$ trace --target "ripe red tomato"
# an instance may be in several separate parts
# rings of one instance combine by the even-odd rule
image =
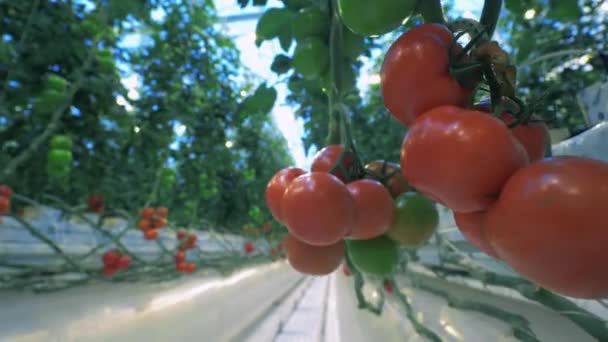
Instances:
[[[160,229],[166,226],[167,224],[167,220],[164,218],[160,218],[160,217],[153,220],[152,221],[152,228],[155,229]]]
[[[430,109],[443,105],[452,105],[465,107],[474,89],[464,87],[450,75],[449,65],[450,63],[449,48],[454,42],[452,34],[446,27],[436,24],[424,24],[410,30],[399,37],[388,50],[384,60],[381,72],[381,87],[385,106],[395,118],[408,127],[419,116]]]
[[[477,248],[488,255],[498,259],[500,259],[489,243],[485,235],[485,231],[484,224],[485,212],[463,213],[454,212],[453,214],[455,222],[459,230],[470,243]]]
[[[152,208],[146,208],[141,211],[141,217],[145,219],[152,219],[154,215],[154,209]]]
[[[0,197],[5,197],[10,199],[11,198],[13,193],[12,189],[9,186],[2,184],[0,186]]]
[[[511,128],[511,132],[523,146],[528,154],[530,162],[534,162],[544,158],[547,144],[550,144],[550,138],[547,125],[541,121],[531,121],[526,124],[522,124]],[[514,122],[514,117],[510,114],[505,112],[501,115],[501,119],[508,125]],[[475,109],[488,112],[490,108],[488,102],[482,102],[475,105]]]
[[[373,238],[382,235],[387,232],[393,222],[395,215],[395,210],[391,196],[387,189],[379,182],[369,179],[363,179],[348,184],[347,188],[354,200],[355,214],[354,220],[349,238],[360,240],[364,240]]]
[[[277,250],[274,246],[270,251],[272,256],[276,256],[277,254]]]
[[[193,249],[196,245],[198,237],[194,234],[190,234],[187,238],[185,243],[184,246],[187,249]]]
[[[312,163],[311,170],[313,172],[329,172],[338,161],[340,156],[344,152],[344,147],[341,145],[328,145],[319,151],[315,156]],[[353,155],[348,151],[343,158],[341,164],[342,167],[337,168],[331,173],[344,182],[348,181],[347,173],[346,173],[341,169],[348,170],[353,166]]]
[[[608,272],[604,272],[608,259],[608,232],[605,215],[608,208],[608,163],[579,157],[558,157],[543,160],[521,169],[511,177],[503,189],[499,199],[488,211],[485,226],[487,239],[498,255],[517,272],[542,286],[568,296],[583,298],[596,298],[608,296]]]
[[[413,187],[428,197],[456,211],[465,213],[485,210],[497,197],[503,185],[516,170],[528,164],[528,157],[526,151],[510,132],[503,122],[483,112],[467,110],[453,106],[440,106],[422,115],[412,126],[404,139],[401,151],[401,167],[404,175]]]
[[[379,160],[368,163],[366,166],[365,164],[365,169],[373,173],[374,175],[384,179],[387,178],[384,183],[389,190],[393,198],[395,198],[408,190],[408,183],[404,176],[402,175],[401,170],[399,165],[394,163]]]
[[[383,284],[384,289],[386,293],[391,294],[393,293],[394,289],[393,283],[391,281],[387,280],[385,280]]]
[[[325,246],[314,246],[307,244],[288,234],[283,238],[282,243],[290,265],[298,272],[311,275],[325,275],[330,273],[338,268],[343,259],[345,249],[344,244],[341,240],[334,244]]]
[[[320,172],[311,172],[295,179],[287,189],[283,198],[282,210],[288,230],[297,238],[310,245],[321,246],[333,245],[349,233],[352,226],[354,215],[354,202],[345,185],[336,177],[328,173]]]
[[[407,192],[399,196],[395,201],[395,205],[396,211],[395,218],[386,235],[404,246],[412,248],[416,248],[426,243],[434,235],[439,223],[439,215],[435,203],[423,196],[415,192]]]
[[[157,229],[149,229],[144,232],[144,238],[147,240],[155,240],[158,238],[159,234],[159,230]]]
[[[9,198],[1,196],[0,197],[0,214],[3,214],[9,211],[10,207],[10,202]]]
[[[185,238],[186,236],[186,232],[181,230],[179,231],[177,231],[176,236],[178,240],[181,240]]]
[[[168,214],[168,209],[165,207],[160,207],[156,209],[156,215],[160,218],[167,218]]]
[[[197,266],[195,263],[186,263],[184,266],[184,271],[187,273],[192,273],[196,270]]]
[[[118,261],[117,266],[120,270],[125,269],[129,267],[131,263],[132,259],[129,255],[121,255]]]
[[[246,242],[244,245],[244,249],[246,254],[250,254],[254,252],[255,250],[255,246],[250,242]]]
[[[180,250],[176,252],[175,259],[176,264],[180,264],[184,262],[185,260],[185,252]]]
[[[99,213],[103,212],[104,208],[104,200],[103,196],[99,195],[90,195],[88,199],[88,206],[90,211],[92,212]]]
[[[119,271],[118,268],[114,267],[104,267],[103,270],[103,274],[108,277],[112,276]]]
[[[138,221],[138,226],[141,230],[146,231],[152,229],[152,223],[150,219],[142,219]]]
[[[105,253],[102,257],[102,261],[104,265],[109,266],[117,265],[119,261],[121,256],[120,252],[119,252],[115,250],[110,250]]]
[[[274,218],[279,222],[284,223],[284,219],[281,211],[282,209],[283,196],[290,183],[296,178],[305,173],[305,171],[299,168],[291,167],[278,171],[269,181],[266,188],[266,203]]]

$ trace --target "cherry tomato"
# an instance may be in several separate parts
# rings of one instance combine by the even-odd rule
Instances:
[[[297,271],[304,274],[315,275],[324,275],[329,274],[338,268],[343,260],[344,252],[344,241],[339,241],[335,244],[324,246],[314,246],[307,244],[288,234],[283,238],[282,243],[290,265]]]
[[[150,219],[142,219],[138,222],[138,226],[141,230],[146,231],[152,229],[152,223]]]
[[[0,197],[5,197],[10,199],[12,197],[13,193],[12,189],[8,186],[3,184],[1,185],[0,186]]]
[[[384,60],[381,72],[381,87],[385,106],[393,116],[406,126],[412,124],[415,118],[436,107],[444,105],[454,105],[464,107],[472,94],[473,89],[465,88],[450,75],[449,67],[450,62],[449,49],[454,42],[452,34],[446,27],[436,24],[424,24],[410,30],[399,37],[388,50]]]
[[[352,226],[354,215],[354,202],[345,185],[336,177],[328,173],[320,172],[311,172],[295,179],[287,189],[283,198],[282,210],[288,230],[296,237],[306,243],[317,246],[334,245],[347,234]]]
[[[0,196],[0,214],[2,214],[7,213],[10,209],[10,199],[6,197]]]
[[[179,231],[177,231],[176,236],[178,240],[181,240],[185,238],[186,236],[186,232],[181,230]]]
[[[54,74],[50,74],[46,77],[45,84],[45,88],[53,90],[61,93],[66,91],[67,83],[66,79],[58,75]]]
[[[263,230],[265,234],[267,234],[271,233],[272,229],[272,226],[270,222],[266,222],[263,226]]]
[[[271,247],[271,252],[270,250],[272,256],[276,256],[277,254],[277,249],[273,247],[272,249]]]
[[[417,1],[413,0],[377,0],[373,1],[365,0],[338,0],[338,10],[343,22],[348,28],[354,32],[364,36],[378,36],[394,30],[407,20],[409,16],[413,14]]]
[[[159,230],[157,229],[149,229],[144,232],[144,238],[147,240],[155,240],[158,238],[159,234]]]
[[[355,214],[353,225],[349,238],[360,240],[368,239],[382,235],[388,231],[395,217],[395,211],[391,195],[388,191],[381,183],[374,180],[367,179],[363,179],[348,184],[347,188],[354,200]]]
[[[88,204],[89,210],[96,213],[100,213],[103,212],[104,208],[104,200],[103,196],[99,195],[90,195],[88,199]]]
[[[606,245],[608,234],[605,215],[608,208],[608,164],[597,160],[574,157],[557,157],[543,160],[520,170],[509,179],[495,205],[488,211],[485,226],[487,239],[500,258],[520,274],[542,286],[568,296],[583,298],[598,298],[608,296],[608,272],[603,271],[608,261],[608,249]]]
[[[428,241],[434,233],[439,223],[439,215],[434,203],[420,194],[413,192],[408,192],[399,196],[395,201],[396,213],[394,221],[389,230],[387,236],[405,246],[412,247],[419,247]]]
[[[117,266],[120,270],[125,269],[129,267],[131,263],[132,259],[129,255],[121,255],[118,261]]]
[[[107,251],[102,257],[102,260],[104,265],[117,265],[120,259],[121,255],[118,251],[114,250],[109,250],[111,251]]]
[[[180,264],[184,262],[185,260],[185,252],[180,250],[176,252],[175,259],[176,264]]]
[[[168,209],[165,207],[160,207],[156,209],[156,215],[160,218],[167,218],[168,214]]]
[[[295,178],[305,173],[305,171],[299,168],[290,167],[278,171],[269,181],[266,188],[266,203],[274,218],[279,222],[284,223],[284,219],[281,211],[284,193],[287,188]]]
[[[154,209],[152,208],[146,208],[142,210],[140,214],[142,218],[147,219],[152,219],[154,216]]]
[[[337,162],[344,149],[342,145],[328,145],[318,152],[313,159],[311,170],[313,172],[329,172]],[[334,175],[344,182],[348,181],[347,174],[343,170],[347,171],[352,167],[353,161],[353,157],[351,153],[347,152],[347,153],[342,160],[341,167],[336,168],[332,173]]]
[[[246,254],[250,254],[254,252],[255,250],[255,246],[250,242],[246,242],[244,245],[244,249]]]
[[[51,149],[64,150],[68,150],[69,152],[72,148],[72,141],[70,137],[65,135],[56,135],[51,138],[50,145]]]
[[[185,243],[184,245],[186,249],[193,249],[196,245],[198,239],[197,235],[193,234],[190,234],[187,238]]]
[[[408,190],[408,183],[404,176],[403,176],[399,165],[394,163],[378,160],[367,164],[365,169],[371,172],[383,182],[389,190],[393,198],[395,198]]]
[[[104,267],[103,270],[103,274],[108,277],[112,276],[119,271],[118,268],[114,267]]]
[[[362,272],[375,275],[384,276],[392,273],[395,269],[399,260],[399,253],[397,243],[386,236],[382,236],[368,240],[346,240],[347,251],[355,267]]]
[[[393,283],[391,281],[387,280],[385,280],[383,284],[384,289],[386,293],[391,294],[393,293],[394,289]]]
[[[485,212],[463,213],[454,212],[453,214],[455,222],[460,231],[467,240],[474,246],[486,254],[495,258],[498,259],[498,256],[489,243],[485,235],[485,230],[484,226]]]
[[[152,228],[157,229],[159,229],[165,227],[167,224],[167,220],[164,218],[157,218],[153,220],[152,221]]]
[[[453,106],[440,106],[424,114],[412,126],[404,139],[401,151],[401,166],[403,174],[414,188],[428,197],[456,211],[465,213],[485,210],[497,197],[508,178],[518,169],[528,164],[528,157],[524,148],[513,136],[503,122],[483,112],[467,110]]]
[[[48,161],[49,165],[55,166],[57,167],[66,166],[71,164],[73,159],[72,152],[68,150],[56,149],[50,149],[48,157]]]
[[[192,272],[196,271],[197,265],[194,263],[187,263],[185,264],[184,265],[184,272],[189,273],[194,273]]]

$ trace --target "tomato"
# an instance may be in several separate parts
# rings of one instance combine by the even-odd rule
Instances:
[[[144,231],[150,230],[152,227],[152,223],[150,219],[141,219],[140,221],[139,219],[138,226],[139,228]]]
[[[168,168],[169,169],[164,169],[161,175],[160,182],[161,186],[163,189],[167,189],[171,188],[175,184],[176,178],[176,171],[177,170]]]
[[[71,150],[73,145],[72,141],[70,137],[65,135],[56,135],[51,139],[50,144],[51,149],[64,150]]]
[[[50,89],[46,89],[37,97],[35,107],[36,112],[41,113],[51,113],[60,105],[66,100],[66,95],[65,93]]]
[[[392,31],[404,23],[413,13],[417,1],[413,0],[377,0],[373,1],[365,0],[338,0],[338,10],[343,22],[348,28],[354,32],[364,36],[377,36]]]
[[[120,259],[121,255],[122,254],[118,251],[114,250],[110,250],[103,254],[102,259],[103,264],[107,266],[117,265]]]
[[[112,276],[119,271],[118,268],[114,267],[104,267],[103,270],[103,274],[108,277]]]
[[[159,229],[165,227],[167,224],[167,220],[164,218],[158,217],[152,221],[152,227],[155,229]]]
[[[263,226],[263,230],[265,234],[270,234],[272,230],[272,226],[270,222],[265,222]]]
[[[282,244],[284,249],[289,263],[295,270],[301,273],[311,275],[324,275],[329,274],[338,268],[343,260],[344,252],[344,241],[339,241],[334,244],[325,246],[313,246],[305,243],[299,240],[290,234],[283,237]]]
[[[196,245],[198,239],[197,235],[191,234],[187,237],[186,241],[184,245],[186,249],[193,249]]]
[[[186,232],[181,230],[179,231],[177,231],[176,234],[177,239],[180,240],[184,239],[186,236]]]
[[[416,120],[404,139],[401,151],[401,167],[404,175],[413,187],[428,197],[456,211],[465,213],[485,210],[497,197],[503,185],[516,170],[528,164],[528,157],[524,148],[513,136],[503,122],[483,112],[467,110],[453,106],[440,106],[426,113]]]
[[[305,173],[305,171],[299,168],[290,167],[278,171],[269,181],[266,188],[266,203],[274,218],[279,222],[284,223],[284,219],[281,211],[284,193],[291,182],[296,178]]]
[[[367,179],[363,179],[348,184],[347,188],[351,195],[354,201],[355,213],[355,217],[349,238],[359,240],[364,240],[379,236],[387,232],[393,222],[395,215],[395,210],[391,196],[387,189],[378,181]]]
[[[48,157],[48,162],[50,166],[67,166],[71,164],[73,159],[72,152],[68,150],[58,149],[50,149]]]
[[[66,91],[67,83],[66,79],[58,75],[54,74],[49,74],[46,78],[45,86],[47,89],[51,89],[56,91],[59,92],[64,92]]]
[[[152,208],[148,207],[141,210],[140,215],[142,218],[147,219],[152,219],[154,215],[154,208]]]
[[[499,258],[488,241],[485,234],[484,221],[486,216],[484,212],[462,213],[454,212],[453,214],[455,222],[459,230],[468,241],[474,246],[486,254],[495,258]]]
[[[10,199],[12,197],[13,193],[13,192],[12,188],[6,185],[2,184],[0,184],[0,197],[5,197]]]
[[[150,229],[145,231],[144,232],[144,238],[147,240],[155,240],[158,238],[159,234],[159,230],[157,229]]]
[[[194,263],[186,263],[183,268],[185,273],[194,273],[192,272],[196,271],[197,265]]]
[[[604,272],[608,259],[608,232],[605,215],[608,208],[608,163],[580,157],[557,157],[543,160],[520,170],[509,179],[495,205],[488,211],[485,226],[487,239],[500,258],[520,274],[542,286],[568,296],[580,298],[598,298],[608,296],[608,272]]]
[[[328,67],[329,65],[329,49],[326,43],[321,39],[314,37],[310,37],[297,44],[293,57],[292,64],[295,70],[305,78],[314,79],[321,77]]]
[[[103,196],[99,195],[90,195],[88,199],[88,204],[89,210],[96,213],[100,213],[103,212],[104,208],[104,200]]]
[[[120,269],[125,269],[129,267],[131,263],[132,259],[129,255],[121,255],[118,261],[117,266]]]
[[[292,24],[293,26],[293,36],[298,42],[308,37],[315,36],[322,37],[328,34],[330,18],[317,7],[316,6],[302,9],[296,15]]]
[[[520,124],[510,129],[512,133],[525,148],[531,163],[544,158],[547,145],[548,143],[550,146],[550,139],[548,127],[543,121],[536,121],[532,120],[525,124]],[[501,115],[501,119],[508,125],[514,122],[514,117],[510,114],[505,112]],[[484,101],[475,105],[475,109],[483,111],[489,112],[489,103]]]
[[[368,163],[365,167],[366,170],[372,173],[376,177],[384,183],[389,190],[393,198],[395,198],[408,190],[408,185],[407,181],[401,172],[400,166],[394,163],[378,160]]]
[[[336,177],[328,173],[318,172],[311,172],[295,179],[288,187],[283,197],[282,210],[288,230],[296,237],[306,243],[317,246],[333,245],[349,233],[352,226],[354,214],[354,202],[345,185]]]
[[[385,280],[383,284],[384,289],[386,293],[391,294],[393,293],[394,289],[393,283],[391,281],[387,280]]]
[[[434,203],[425,197],[415,192],[408,192],[399,196],[395,201],[396,213],[394,221],[387,233],[387,236],[403,245],[410,247],[417,247],[427,242],[432,236],[438,227],[439,221],[439,215]]]
[[[254,252],[255,250],[255,246],[250,242],[246,242],[244,245],[244,250],[246,254],[250,254]]]
[[[316,172],[329,172],[338,161],[340,156],[344,152],[344,147],[341,145],[329,145],[318,151],[314,158],[311,167],[311,171]],[[347,175],[349,170],[353,164],[353,156],[350,152],[346,152],[339,167],[338,167],[331,173],[344,182],[348,181]]]
[[[383,63],[381,73],[381,89],[385,106],[393,116],[406,126],[411,125],[416,118],[425,112],[439,106],[448,105],[465,106],[472,94],[473,89],[464,87],[450,75],[449,67],[450,61],[449,48],[454,42],[451,32],[446,27],[436,24],[426,24],[414,28],[400,36],[388,50]]]
[[[10,209],[11,202],[9,198],[1,196],[0,197],[0,214],[2,214],[7,213]]]
[[[392,273],[395,269],[399,260],[399,255],[398,246],[396,242],[385,236],[381,236],[368,240],[346,240],[347,251],[354,265],[359,271],[370,274],[382,276]]]
[[[156,208],[156,215],[161,218],[166,218],[168,215],[168,209],[165,207],[160,207]]]
[[[180,250],[176,252],[175,259],[176,264],[180,264],[184,262],[185,260],[185,252]]]
[[[273,247],[270,251],[272,256],[276,256],[277,254],[277,249]]]

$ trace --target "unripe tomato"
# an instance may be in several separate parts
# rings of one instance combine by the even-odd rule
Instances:
[[[50,149],[48,156],[48,162],[50,166],[56,166],[58,167],[71,165],[72,161],[73,161],[72,152],[68,150],[58,149]]]
[[[434,203],[420,194],[413,192],[408,192],[399,196],[395,201],[396,213],[394,221],[387,233],[387,236],[405,246],[412,247],[418,247],[428,241],[436,231],[439,223],[439,215]]]
[[[348,28],[354,32],[364,36],[379,36],[395,29],[404,23],[413,12],[416,6],[416,0],[376,0],[372,1],[366,0],[338,0],[338,10],[343,22]]]
[[[286,225],[291,234],[306,243],[317,246],[332,245],[336,243],[349,233],[353,223],[354,213],[354,202],[345,185],[336,177],[328,173],[320,172],[312,172],[295,178],[287,189],[283,198],[282,211]]]
[[[390,275],[395,269],[399,260],[399,252],[397,243],[386,236],[381,236],[376,238],[368,240],[346,240],[347,252],[357,270],[366,273],[381,276]]]
[[[389,190],[393,198],[395,198],[408,190],[408,185],[407,181],[403,175],[402,175],[400,166],[398,164],[394,163],[378,160],[368,163],[365,167],[366,170],[372,172],[375,176],[379,176]]]
[[[462,213],[454,212],[453,214],[455,222],[459,230],[463,235],[471,244],[479,249],[486,254],[497,259],[499,258],[497,254],[489,243],[485,234],[484,221],[486,216],[484,212]]]
[[[49,74],[46,78],[45,84],[46,88],[52,90],[56,91],[60,93],[64,93],[66,90],[67,85],[67,81],[62,77],[58,75],[54,74]]]
[[[299,168],[290,167],[278,171],[271,179],[267,185],[266,190],[266,203],[274,218],[279,222],[284,223],[284,219],[281,211],[283,200],[283,196],[287,188],[295,178],[305,173],[305,171]]]
[[[53,149],[58,150],[66,150],[70,151],[72,148],[72,140],[69,136],[63,135],[56,135],[54,136],[53,136],[50,142],[50,146],[53,151]]]
[[[287,259],[292,267],[297,271],[304,274],[313,275],[324,275],[329,274],[338,268],[343,260],[344,254],[344,241],[339,241],[335,244],[324,246],[314,246],[307,244],[288,234],[282,239],[282,245],[286,253]]]
[[[314,158],[311,167],[311,172],[329,172],[338,161],[345,148],[341,145],[329,145],[318,151]],[[353,166],[353,154],[347,151],[340,164],[341,167],[336,168],[332,173],[334,175],[344,182],[348,181],[346,172]]]
[[[348,184],[347,187],[354,201],[355,211],[355,217],[349,238],[359,240],[363,240],[373,238],[382,235],[387,232],[394,220],[395,216],[395,210],[391,196],[387,189],[378,181],[367,179],[363,179]]]
[[[37,97],[34,109],[38,113],[50,113],[56,109],[60,105],[65,101],[66,97],[65,93],[50,89],[46,89]]]

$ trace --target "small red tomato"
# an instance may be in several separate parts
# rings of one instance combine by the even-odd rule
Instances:
[[[340,240],[335,244],[327,246],[313,246],[305,243],[296,238],[291,235],[285,235],[282,241],[289,264],[297,271],[304,274],[313,275],[324,275],[329,274],[336,270],[343,261],[345,250],[345,244],[343,240]]]
[[[158,238],[159,234],[159,230],[157,229],[149,229],[151,230],[146,230],[144,233],[144,238],[147,240],[155,240]]]
[[[156,210],[156,215],[161,218],[167,218],[168,214],[168,209],[165,207],[158,207]]]
[[[184,266],[184,272],[189,273],[193,273],[195,271],[197,267],[195,263],[185,263]]]
[[[180,250],[176,252],[175,259],[176,264],[180,264],[184,262],[185,260],[185,252]]]
[[[10,199],[11,198],[13,193],[12,188],[6,185],[2,184],[0,186],[0,197],[5,197]]]
[[[121,255],[118,261],[117,266],[120,270],[128,268],[130,266],[132,259],[129,255]]]
[[[119,271],[117,268],[113,267],[104,267],[103,270],[103,274],[108,277],[112,276],[113,275]]]
[[[121,255],[120,251],[115,250],[111,250],[104,253],[104,254],[102,258],[103,264],[107,266],[110,266],[117,265],[120,259]]]
[[[142,219],[138,222],[138,225],[141,230],[146,231],[150,230],[152,227],[152,223],[150,219],[144,219],[146,218]]]
[[[385,280],[383,286],[386,293],[391,294],[393,293],[394,287],[392,282],[388,280]]]
[[[314,157],[311,168],[311,172],[329,172],[338,161],[344,150],[343,145],[328,145],[319,151]],[[340,164],[332,173],[334,175],[344,182],[348,181],[347,172],[353,165],[353,155],[347,151]]]
[[[99,195],[90,195],[88,199],[88,204],[89,210],[96,213],[100,213],[103,212],[104,208],[104,200],[103,196]]]
[[[267,185],[265,194],[266,196],[266,203],[274,218],[279,222],[283,223],[282,206],[283,198],[285,191],[294,179],[305,173],[305,171],[299,168],[291,167],[278,171],[270,180]]]
[[[197,235],[193,234],[190,234],[187,239],[185,243],[187,249],[191,249],[195,247],[198,239]]]
[[[153,220],[152,221],[152,228],[155,229],[159,229],[165,227],[167,224],[167,220],[164,218],[157,218]]]
[[[152,208],[146,208],[141,211],[141,217],[145,219],[152,219],[154,215],[154,209]]]
[[[381,235],[387,232],[393,223],[395,216],[395,209],[393,203],[393,199],[389,191],[380,182],[369,179],[363,179],[348,184],[347,187],[354,201],[355,209],[354,221],[349,238],[360,240],[367,240]]]
[[[9,211],[10,207],[10,202],[9,198],[1,196],[0,197],[0,214],[3,214]]]
[[[244,249],[246,254],[250,254],[254,252],[255,250],[255,246],[250,242],[246,242],[244,245]]]
[[[453,214],[455,222],[460,231],[467,240],[473,245],[488,255],[498,259],[498,256],[489,243],[485,235],[483,224],[486,215],[484,212],[462,213],[454,212]]]
[[[185,272],[185,269],[186,263],[184,262],[180,263],[177,263],[176,266],[176,270],[179,272]]]
[[[186,236],[186,232],[181,230],[179,231],[177,231],[176,236],[178,240],[181,240],[185,238]]]
[[[344,275],[347,276],[347,277],[352,275],[352,274],[347,264],[345,263],[344,263],[342,268],[343,272]]]

